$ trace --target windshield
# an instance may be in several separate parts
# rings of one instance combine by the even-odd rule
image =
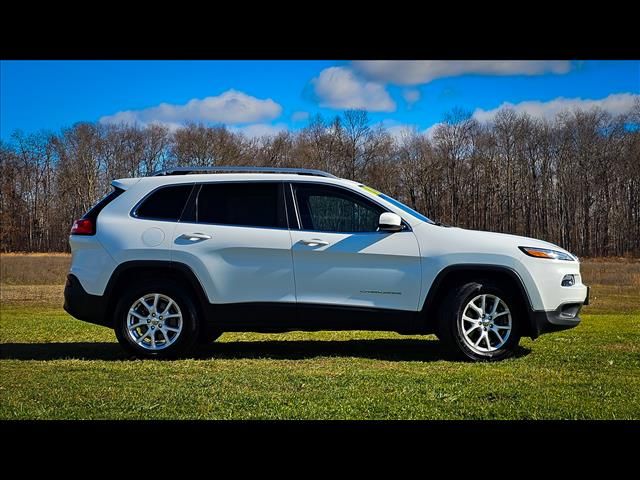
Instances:
[[[360,184],[359,186],[365,190],[377,196],[399,208],[405,212],[424,222],[435,224],[435,222],[429,219],[429,218],[397,200],[378,191],[372,188],[365,185]]]

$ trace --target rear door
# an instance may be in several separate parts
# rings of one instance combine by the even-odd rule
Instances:
[[[291,237],[288,229],[284,193],[284,183],[275,181],[251,182],[215,182],[198,184],[188,207],[174,231],[173,238],[172,260],[188,264],[194,271],[205,289],[210,302],[218,303],[273,302],[295,302],[295,290],[291,249]]]
[[[421,285],[421,263],[417,239],[408,224],[401,232],[390,233],[377,231],[379,215],[387,210],[364,196],[343,187],[313,182],[300,182],[291,184],[295,203],[294,207],[300,228],[291,230],[297,297],[298,303],[322,305],[334,305],[405,310],[413,311],[417,309]]]

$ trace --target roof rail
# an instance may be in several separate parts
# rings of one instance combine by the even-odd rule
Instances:
[[[258,167],[244,166],[221,166],[215,167],[179,167],[171,168],[156,172],[151,176],[179,175],[183,175],[195,173],[276,173],[293,174],[325,177],[330,178],[339,178],[331,174],[323,171],[311,169],[297,168]]]

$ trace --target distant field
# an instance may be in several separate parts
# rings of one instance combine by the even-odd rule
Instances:
[[[12,285],[43,285],[64,284],[69,268],[71,259],[71,255],[66,253],[28,254],[8,254],[2,253],[0,256],[0,283]]]
[[[472,364],[445,360],[434,336],[405,336],[383,332],[334,332],[271,334],[224,334],[216,344],[200,348],[191,359],[172,361],[132,361],[125,358],[111,330],[75,320],[62,310],[62,290],[70,256],[66,255],[1,255],[0,279],[0,419],[381,419],[640,419],[640,261],[615,259],[582,260],[583,281],[592,286],[592,304],[583,310],[583,323],[575,329],[543,336],[535,341],[523,339],[520,356],[497,364]]]

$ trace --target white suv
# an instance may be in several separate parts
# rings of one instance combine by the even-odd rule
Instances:
[[[394,199],[365,185],[315,170],[263,168],[221,167],[200,169],[178,167],[149,177],[114,180],[112,191],[72,226],[70,241],[73,258],[65,290],[65,308],[73,317],[113,328],[121,345],[135,355],[145,357],[173,357],[185,354],[196,341],[210,342],[227,331],[281,332],[295,330],[388,330],[406,334],[436,334],[453,353],[470,360],[500,360],[514,353],[522,335],[536,338],[539,334],[577,326],[582,305],[588,303],[588,287],[582,284],[578,259],[558,246],[530,238],[450,227],[431,220]]]

